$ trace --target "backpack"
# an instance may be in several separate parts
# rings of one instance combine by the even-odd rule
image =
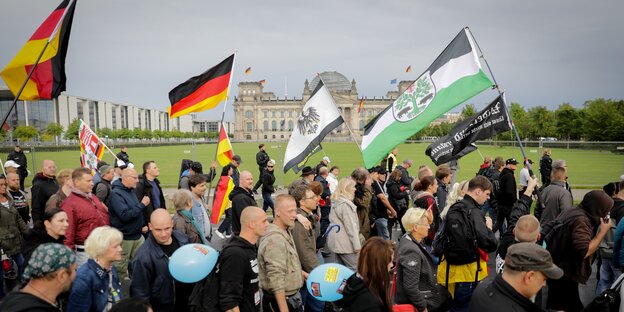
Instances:
[[[193,161],[189,159],[182,159],[181,163],[180,172],[178,176],[181,178],[182,174],[187,170],[191,168],[191,166],[193,163]],[[179,186],[179,183],[178,184]]]
[[[461,265],[476,262],[479,258],[479,254],[477,250],[477,241],[471,214],[471,209],[467,209],[458,202],[452,205],[447,213],[445,223],[441,228],[441,233],[436,235],[437,237],[432,244],[436,254],[443,255],[449,265]]]
[[[615,219],[611,218],[610,223],[611,226],[607,233],[599,245],[599,254],[602,259],[612,259],[613,257],[614,239],[617,226]]]
[[[221,311],[219,303],[220,285],[219,273],[221,260],[220,255],[215,267],[205,278],[196,283],[189,297],[189,304],[188,302],[189,311],[194,312],[214,312]],[[224,246],[222,250],[218,253],[221,255],[228,246]]]
[[[593,299],[582,311],[593,312],[618,312],[621,304],[620,290],[622,282],[624,279],[624,274],[622,274],[613,284],[611,287]]]
[[[101,202],[103,203],[108,207],[110,207],[110,201],[109,201],[112,191],[112,189],[107,187],[107,193],[103,201]],[[96,192],[98,185],[105,182],[99,181],[93,186],[92,190],[92,194],[94,194],[94,195],[98,192]]]

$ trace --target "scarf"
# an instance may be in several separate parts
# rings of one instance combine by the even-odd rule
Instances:
[[[203,244],[208,245],[206,239],[202,233],[204,232],[199,228],[199,227],[195,220],[190,211],[186,210],[181,210],[180,212],[182,215],[187,217],[191,222],[197,231],[198,232]]]

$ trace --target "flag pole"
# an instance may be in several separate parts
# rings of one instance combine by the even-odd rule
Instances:
[[[66,9],[55,27],[51,35],[46,42],[43,48],[32,67],[23,83],[20,88],[7,112],[4,117],[0,128],[4,127],[4,126],[8,119],[12,111],[15,107],[25,87],[30,79],[41,59],[48,46],[55,36],[68,11],[67,9]],[[67,8],[68,8],[72,5],[75,0],[70,0],[69,5],[68,3]]]
[[[227,103],[230,97],[230,89],[233,78],[233,74],[235,66],[236,60],[236,56],[238,52],[238,49],[235,49],[234,56],[232,64],[232,68],[229,79],[227,93],[226,91],[226,96],[223,107],[222,116],[220,122],[219,134],[220,134],[221,128],[225,129],[223,124],[227,105]],[[208,195],[207,208],[212,210],[212,206],[214,203],[214,198],[215,194],[211,197],[210,197],[212,185],[212,180],[217,176],[216,167],[215,170],[215,177],[209,181],[208,188]],[[213,160],[210,165],[212,165],[212,162],[215,162],[217,158],[219,140],[217,136],[217,146],[216,146]],[[226,135],[229,141],[229,135],[226,129]],[[212,205],[211,203],[211,199],[212,197]],[[216,188],[215,191],[216,194]]]
[[[497,91],[501,97],[505,105],[507,105],[506,100],[504,93],[500,89],[498,84],[486,58],[485,57],[483,52],[476,40],[469,27],[465,27],[476,46],[479,51],[479,56],[484,62],[491,76],[494,83],[494,87]],[[524,147],[520,139],[519,134],[516,127],[511,118],[510,113],[508,116],[511,123],[512,128],[514,132],[520,148],[524,159],[524,163],[528,163],[528,158],[525,151]],[[532,171],[530,163],[528,165],[530,170]]]
[[[363,153],[362,148],[361,150],[360,144],[356,139],[354,135],[352,130],[347,121],[344,117],[342,111],[339,109],[338,108],[339,113],[343,120],[343,121],[349,132],[351,137],[356,144],[361,153]],[[323,84],[327,86],[323,80],[320,74],[318,74],[319,80],[323,82]],[[334,105],[336,105],[336,104],[332,95],[332,101],[334,101]],[[331,93],[330,91],[330,95],[331,97]],[[329,92],[329,87],[328,90]]]
[[[106,144],[100,137],[96,135],[97,138],[100,143],[112,154],[114,158],[118,161],[120,160],[116,155]],[[85,125],[91,132],[96,133],[81,119],[80,118],[81,123]],[[80,128],[79,130],[79,137],[80,135]]]

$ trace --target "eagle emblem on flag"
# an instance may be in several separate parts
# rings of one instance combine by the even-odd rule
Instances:
[[[408,88],[393,104],[393,115],[396,120],[402,122],[407,122],[415,118],[423,112],[432,101],[436,94],[436,88],[428,71],[412,83]]]
[[[299,115],[297,123],[298,129],[301,135],[305,135],[312,134],[316,133],[320,122],[320,116],[317,111],[315,107],[308,107]]]

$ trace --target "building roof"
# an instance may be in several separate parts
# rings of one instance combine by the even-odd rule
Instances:
[[[350,81],[342,74],[338,72],[334,71],[325,71],[319,74],[323,80],[323,82],[327,85],[330,90],[335,91],[351,91],[351,87],[352,85]],[[314,91],[319,81],[319,78],[317,74],[311,82],[309,86],[310,90]]]

